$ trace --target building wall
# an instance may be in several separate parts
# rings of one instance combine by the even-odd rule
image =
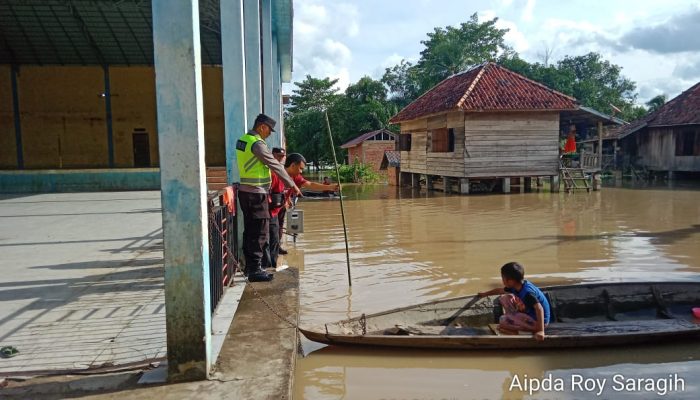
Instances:
[[[558,146],[559,112],[501,112],[497,113],[465,113],[465,177],[549,176],[558,174],[559,164],[558,160],[559,154]]]
[[[399,186],[399,181],[400,169],[396,167],[391,167],[390,165],[387,169],[387,180],[389,185],[392,186]]]
[[[401,123],[401,133],[408,133],[412,135],[410,151],[401,151],[401,172],[408,172],[442,176],[459,177],[464,176],[464,114],[460,112],[451,112],[435,116]],[[431,129],[450,128],[454,129],[455,141],[454,152],[428,152],[428,140],[431,140],[430,133]]]
[[[0,65],[0,169],[12,169],[17,167],[15,132],[13,118],[12,93],[11,88],[11,71],[10,66]]]
[[[108,152],[104,86],[104,74],[101,67],[53,67],[21,66],[18,79],[25,168],[43,169],[52,168],[102,168],[108,166]],[[151,166],[158,166],[157,128],[154,67],[110,67],[110,73],[115,167],[130,167],[134,165],[132,136],[135,129],[144,129],[149,135]],[[225,166],[222,84],[222,71],[220,67],[203,67],[203,92],[204,96],[206,161],[209,166]],[[0,168],[13,169],[17,167],[9,66],[0,66]]]
[[[107,140],[104,97],[100,96],[104,92],[103,71],[98,67],[49,67],[28,66],[20,68],[18,80],[24,163],[26,168],[69,168],[108,167]]]
[[[379,171],[385,151],[393,151],[395,148],[395,141],[366,141],[357,146],[356,146],[359,159],[364,163],[370,165],[375,171]]]
[[[695,130],[696,140],[696,147],[698,146],[697,139],[700,135],[700,126],[695,127],[669,128],[658,128],[646,129],[633,135],[633,142],[636,148],[639,159],[638,163],[650,170],[659,171],[672,171],[695,172],[700,171],[700,156],[676,156],[676,141],[677,137],[683,130],[690,129]]]

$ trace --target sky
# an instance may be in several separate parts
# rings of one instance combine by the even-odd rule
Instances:
[[[338,79],[338,87],[342,90],[365,75],[379,80],[386,68],[405,60],[416,61],[423,46],[421,42],[434,27],[457,26],[476,12],[480,21],[498,17],[498,28],[509,28],[504,40],[529,62],[541,61],[546,48],[551,51],[551,61],[555,62],[567,55],[575,56],[594,51],[601,53],[604,58],[622,67],[622,73],[637,83],[638,103],[644,103],[657,94],[667,94],[671,99],[700,80],[700,0],[400,0],[294,0],[294,61],[293,82],[302,81],[307,74],[319,78],[329,77]],[[283,91],[290,93],[294,86],[286,83]]]

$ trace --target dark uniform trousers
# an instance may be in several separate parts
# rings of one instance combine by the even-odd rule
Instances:
[[[244,217],[243,250],[246,267],[246,274],[251,274],[261,270],[262,261],[266,251],[266,244],[269,238],[269,225],[270,217],[268,205],[268,195],[260,193],[252,193],[239,191],[238,194],[240,206]]]
[[[266,249],[266,257],[263,263],[266,267],[277,268],[277,262],[279,254],[280,243],[279,230],[280,232],[279,220],[278,216],[270,217],[269,224],[269,240],[268,245]]]

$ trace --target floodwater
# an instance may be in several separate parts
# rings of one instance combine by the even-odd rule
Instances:
[[[352,290],[348,286],[339,201],[323,199],[301,201],[298,207],[305,211],[305,232],[294,245],[288,240],[289,264],[301,268],[301,325],[313,327],[340,319],[448,297],[467,295],[500,285],[499,267],[507,261],[518,261],[525,265],[527,278],[540,286],[584,282],[633,281],[700,281],[700,190],[696,188],[605,188],[600,192],[567,195],[544,192],[464,196],[420,192],[384,186],[347,186],[345,205],[350,247]],[[304,340],[305,358],[298,358],[294,388],[296,399],[352,399],[647,398],[700,399],[700,345],[696,342],[603,349],[531,351],[441,351],[329,347]],[[543,390],[531,393],[525,382],[542,385]],[[650,378],[642,384],[629,384],[628,378]]]

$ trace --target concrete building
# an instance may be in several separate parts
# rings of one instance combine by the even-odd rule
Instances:
[[[364,133],[342,144],[340,147],[348,151],[348,165],[357,162],[370,165],[375,171],[379,171],[385,151],[395,150],[396,134],[386,129],[373,131]]]
[[[238,181],[235,141],[247,130],[257,114],[264,112],[281,122],[281,83],[290,81],[292,68],[292,0],[75,0],[10,0],[0,3],[0,192],[87,191],[160,188],[163,228],[168,369],[170,381],[207,378],[213,361],[207,208],[206,165],[225,165],[228,184]],[[278,147],[285,140],[276,133],[267,142]]]

